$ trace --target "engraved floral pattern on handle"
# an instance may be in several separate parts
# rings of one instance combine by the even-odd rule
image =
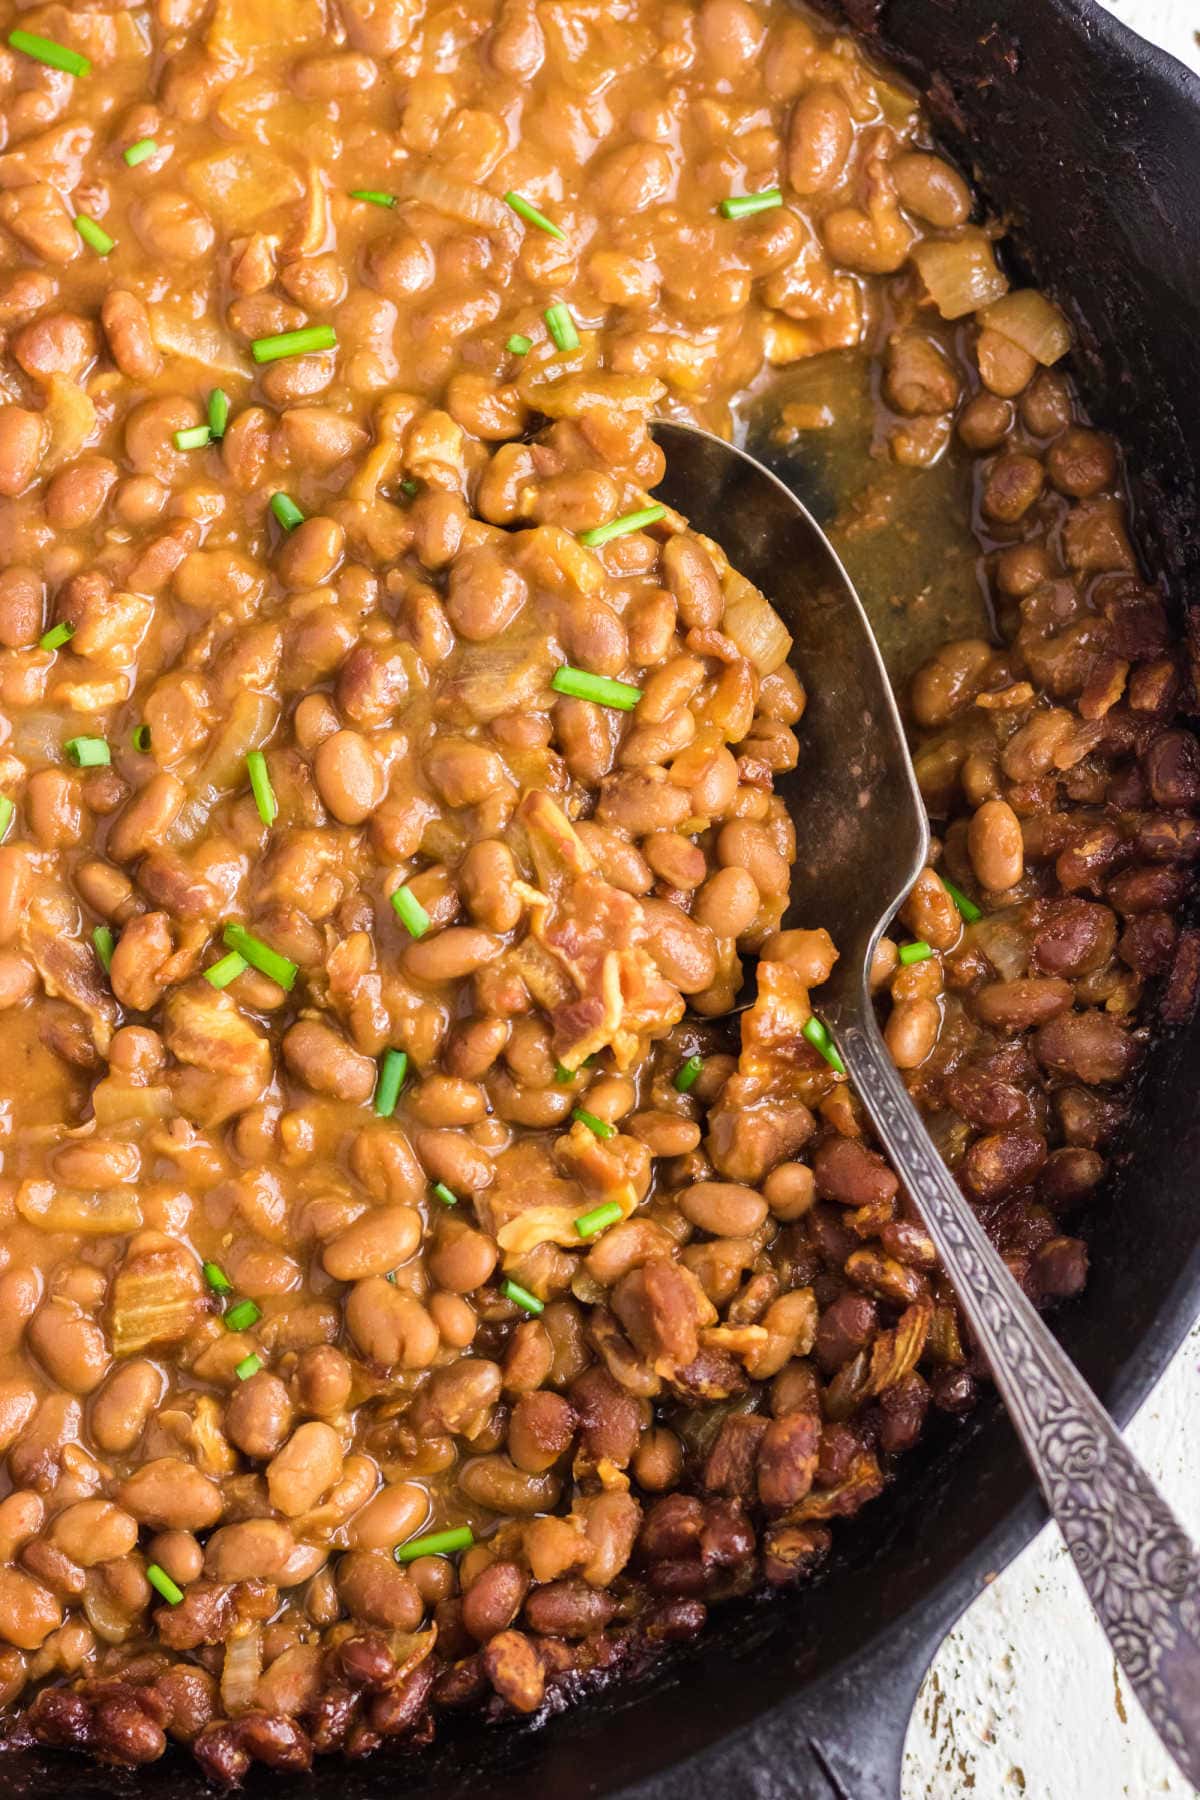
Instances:
[[[855,1088],[915,1202],[982,1348],[1101,1625],[1157,1733],[1192,1782],[1200,1786],[1200,1558],[1175,1516],[996,1252],[933,1144],[872,1022],[839,1025],[837,1042]]]

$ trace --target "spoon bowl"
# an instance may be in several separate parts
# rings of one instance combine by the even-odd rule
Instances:
[[[936,1149],[884,1044],[868,987],[871,958],[878,940],[929,858],[929,832],[896,702],[865,611],[825,534],[789,489],[745,452],[690,426],[667,422],[655,428],[668,467],[658,495],[721,546],[731,563],[766,594],[793,635],[792,662],[807,691],[797,768],[782,786],[798,842],[789,923],[828,929],[840,956],[817,1001],[852,1084],[930,1237],[1009,1412],[1108,1640],[1163,1743],[1193,1783],[1200,1786],[1200,1561],[1186,1534],[997,1252]],[[920,1331],[919,1302],[904,1313],[910,1331]]]

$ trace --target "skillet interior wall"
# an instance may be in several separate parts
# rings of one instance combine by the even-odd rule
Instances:
[[[881,10],[868,2],[854,18],[926,93],[945,140],[995,206],[1010,213],[1034,275],[1069,307],[1082,331],[1077,371],[1094,414],[1125,443],[1137,482],[1144,545],[1166,574],[1178,600],[1200,573],[1194,530],[1200,446],[1200,217],[1185,181],[1200,163],[1200,98],[1183,77],[1154,80],[1104,49],[1127,35],[1073,0],[961,0],[952,8],[907,0]],[[865,1511],[828,1580],[817,1589],[730,1617],[678,1679],[559,1717],[542,1734],[469,1732],[421,1761],[377,1759],[354,1770],[326,1769],[301,1788],[321,1800],[380,1800],[397,1789],[449,1798],[487,1781],[489,1796],[610,1793],[707,1745],[799,1688],[799,1695],[708,1765],[639,1784],[644,1800],[672,1800],[716,1779],[733,1795],[827,1797],[837,1791],[808,1748],[816,1735],[822,1761],[858,1800],[895,1794],[900,1747],[914,1689],[942,1630],[984,1575],[1017,1549],[1039,1517],[1010,1435],[984,1406],[946,1448],[918,1453],[887,1505]],[[1140,1125],[1124,1171],[1090,1221],[1094,1274],[1084,1299],[1055,1318],[1068,1347],[1120,1415],[1131,1409],[1189,1321],[1198,1284],[1194,1195],[1200,1187],[1199,1036],[1189,1033],[1150,1058]],[[196,1773],[173,1764],[127,1777],[58,1759],[6,1762],[2,1788],[14,1800],[99,1800],[135,1792],[145,1800],[189,1800],[201,1790]],[[269,1776],[250,1792],[281,1789]]]

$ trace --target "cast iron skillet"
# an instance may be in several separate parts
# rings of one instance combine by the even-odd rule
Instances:
[[[841,1530],[834,1564],[819,1586],[726,1612],[703,1644],[640,1680],[571,1706],[538,1730],[462,1722],[420,1756],[383,1752],[359,1766],[320,1763],[310,1782],[287,1782],[258,1771],[249,1792],[303,1792],[318,1800],[391,1800],[398,1792],[451,1800],[485,1792],[490,1800],[565,1800],[620,1793],[628,1800],[687,1800],[704,1789],[730,1800],[897,1800],[903,1739],[917,1686],[942,1635],[983,1583],[1025,1544],[1044,1517],[1011,1430],[994,1405],[984,1405],[962,1426],[946,1426],[906,1459],[896,1488]],[[1194,186],[1200,162],[1200,81],[1083,0],[823,0],[825,10],[873,40],[923,88],[944,140],[997,210],[1010,214],[1028,271],[1072,311],[1081,339],[1075,367],[1096,418],[1121,435],[1137,477],[1144,553],[1177,599],[1200,588],[1197,492],[1200,455],[1200,221]],[[1200,1309],[1200,1024],[1155,1048],[1144,1076],[1138,1122],[1109,1191],[1087,1215],[1094,1270],[1084,1297],[1053,1316],[1066,1346],[1120,1421],[1131,1415]],[[196,1800],[202,1786],[193,1767],[173,1760],[131,1776],[92,1769],[71,1758],[0,1757],[0,1790],[17,1800]]]

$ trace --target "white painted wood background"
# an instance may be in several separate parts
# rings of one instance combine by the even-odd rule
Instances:
[[[908,1731],[902,1800],[1130,1800],[1200,1800],[1158,1744],[1089,1610],[1055,1528],[1050,1527],[977,1599],[941,1648],[919,1697]],[[1200,1537],[1200,1329],[1197,1325],[1134,1422],[1128,1437],[1194,1537]],[[1200,0],[1104,0],[1116,17],[1200,70]]]

